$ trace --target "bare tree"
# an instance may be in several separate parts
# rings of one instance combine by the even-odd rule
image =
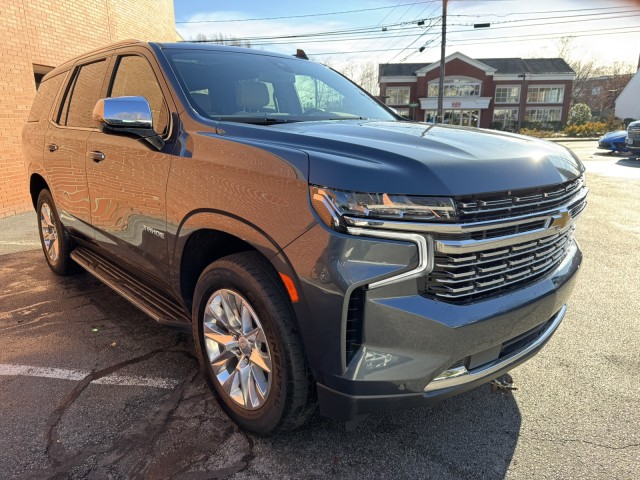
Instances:
[[[205,43],[211,43],[234,46],[240,47],[251,48],[252,46],[250,41],[241,39],[234,37],[221,34],[208,35],[201,33],[197,33],[191,40],[198,42]]]
[[[368,92],[373,95],[377,95],[378,87],[377,65],[373,62],[361,63],[353,62],[349,62],[340,68],[335,69],[359,85]]]
[[[593,59],[587,60],[582,60],[576,57],[574,53],[573,37],[563,37],[558,41],[557,48],[559,57],[564,59],[575,72],[576,76],[573,83],[572,98],[572,103],[574,103],[585,94],[589,83],[589,79],[601,75],[601,68],[599,68]]]

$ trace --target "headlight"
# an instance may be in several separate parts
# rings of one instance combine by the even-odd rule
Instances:
[[[362,219],[371,220],[370,225],[374,226],[383,221],[443,222],[452,222],[458,220],[455,205],[451,198],[379,193],[364,193],[333,189],[317,186],[311,186],[311,202],[315,211],[326,225],[338,229],[350,223],[350,219]]]

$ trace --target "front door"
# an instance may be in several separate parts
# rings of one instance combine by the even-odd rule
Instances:
[[[93,132],[87,142],[87,175],[91,204],[91,217],[98,243],[131,266],[164,282],[168,282],[168,239],[166,233],[166,187],[170,168],[172,144],[168,141],[160,151],[144,140],[131,136],[100,132]],[[152,111],[154,130],[165,138],[169,131],[169,108],[165,96],[152,66],[151,60],[140,51],[118,52],[108,91],[107,97],[134,96],[144,96],[149,103]]]

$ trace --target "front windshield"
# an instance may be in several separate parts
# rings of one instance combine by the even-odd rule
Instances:
[[[260,123],[346,119],[359,119],[396,120],[392,114],[348,80],[325,66],[306,60],[240,52],[213,50],[164,50],[192,107],[202,115],[211,119]]]

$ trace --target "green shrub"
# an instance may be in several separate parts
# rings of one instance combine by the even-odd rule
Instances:
[[[583,125],[589,123],[592,117],[591,109],[584,103],[579,103],[572,106],[569,111],[568,118],[568,125]]]
[[[590,122],[580,125],[569,125],[565,127],[564,132],[567,136],[572,137],[596,137],[602,135],[608,131],[607,123],[603,122]]]

